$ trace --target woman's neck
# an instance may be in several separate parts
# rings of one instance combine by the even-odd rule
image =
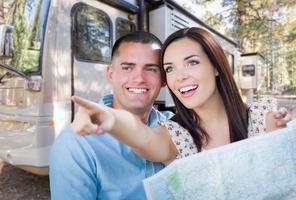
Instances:
[[[197,113],[201,120],[201,123],[202,127],[205,127],[210,125],[216,122],[218,122],[222,119],[227,118],[226,110],[222,99],[218,91],[216,91],[216,94],[211,97],[211,98],[207,100],[208,101],[201,106],[194,109],[195,112]]]
[[[205,104],[201,107],[194,109],[195,111],[198,115],[201,121],[200,126],[206,131],[209,136],[209,140],[204,142],[203,148],[206,149],[214,148],[220,146],[230,143],[230,135],[229,130],[228,119],[225,107],[223,103],[222,99],[220,95],[214,95],[216,96],[208,100],[206,104]]]

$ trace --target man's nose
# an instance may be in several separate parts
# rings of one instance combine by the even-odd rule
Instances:
[[[140,69],[138,69],[134,71],[133,76],[133,81],[142,82],[145,80],[145,75],[146,77],[144,70]]]

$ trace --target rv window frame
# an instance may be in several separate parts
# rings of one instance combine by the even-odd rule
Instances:
[[[84,59],[77,56],[77,52],[76,43],[75,44],[77,34],[75,30],[76,24],[76,17],[77,9],[84,7],[90,8],[100,12],[101,13],[105,16],[107,20],[110,25],[109,27],[110,37],[110,43],[109,48],[112,49],[113,43],[113,39],[114,35],[113,30],[113,24],[111,19],[109,15],[104,11],[98,8],[85,3],[80,2],[73,5],[73,6],[71,10],[71,42],[72,58],[75,58],[77,61],[82,62],[94,63],[105,64],[110,64],[111,62],[111,55],[110,53],[109,58],[110,60],[106,62],[107,61],[98,60]]]
[[[38,75],[42,76],[43,66],[43,62],[44,50],[46,38],[47,30],[48,18],[51,7],[51,0],[47,0],[45,3],[47,3],[46,12],[43,27],[43,34],[42,41],[40,49],[39,64],[39,71],[26,73],[24,74],[28,75]],[[43,3],[45,2],[41,2]]]
[[[115,41],[120,38],[118,34],[117,28],[118,26],[119,21],[128,22],[131,26],[132,24],[133,30],[130,32],[136,31],[137,29],[136,24],[133,22],[127,19],[121,17],[117,17],[115,21]]]
[[[235,55],[229,51],[224,49],[223,50],[225,55],[227,59],[228,63],[230,67],[230,69],[233,75],[234,73],[235,75]],[[231,58],[231,62],[230,64],[229,57]]]

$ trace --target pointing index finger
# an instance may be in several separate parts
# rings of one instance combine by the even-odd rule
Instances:
[[[92,102],[88,100],[81,97],[76,96],[72,96],[71,99],[73,102],[87,109],[91,109],[95,107]]]

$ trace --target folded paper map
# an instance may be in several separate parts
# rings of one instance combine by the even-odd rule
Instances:
[[[205,200],[264,200],[280,200],[278,199],[292,200],[296,200],[296,120],[289,122],[287,128],[282,129],[266,134],[254,137],[210,150],[205,151],[183,159],[176,160],[161,171],[153,176],[148,178],[143,181],[146,194],[148,200],[196,200],[200,199]]]

